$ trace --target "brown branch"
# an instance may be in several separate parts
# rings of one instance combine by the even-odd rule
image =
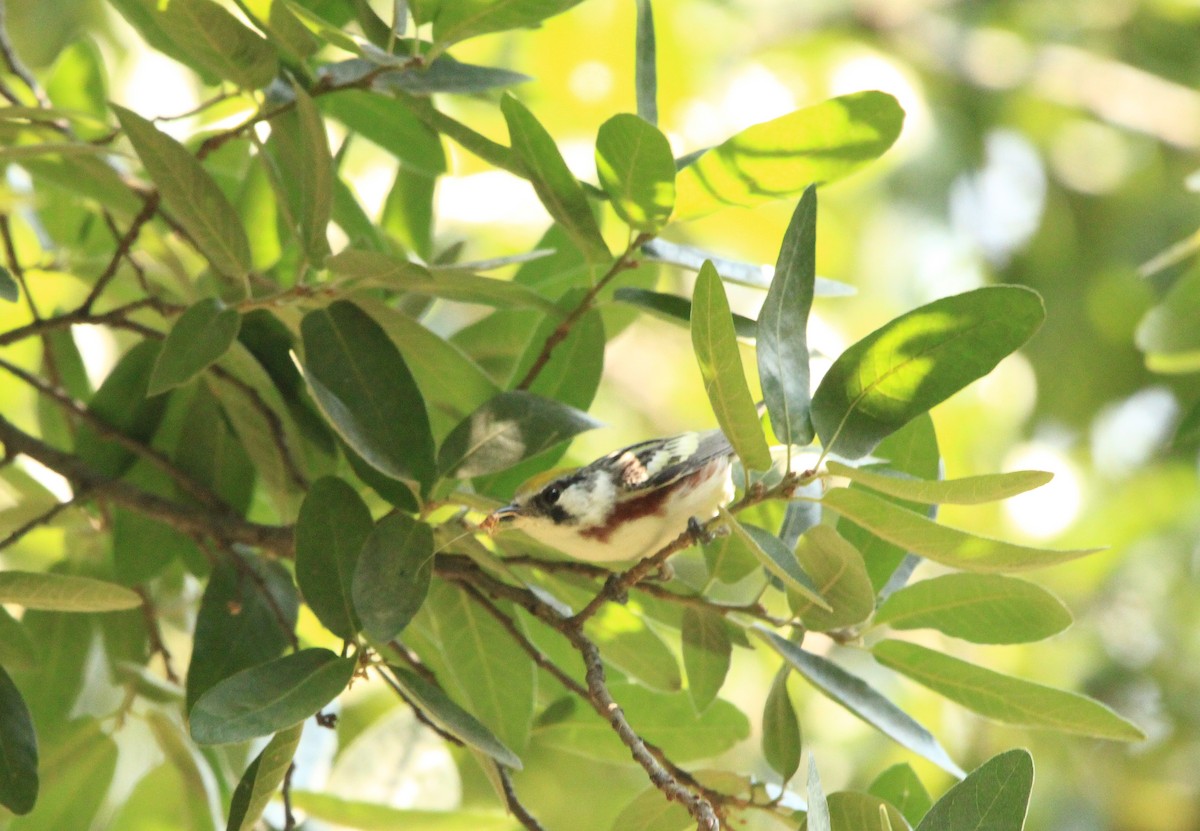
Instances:
[[[206,510],[184,505],[142,490],[126,482],[103,475],[73,456],[57,449],[22,431],[0,415],[0,438],[8,454],[24,454],[63,476],[70,482],[77,493],[85,492],[90,496],[102,497],[115,504],[161,521],[186,534],[211,538],[225,547],[240,544],[258,548],[277,557],[290,558],[294,550],[293,529],[289,526],[269,526],[247,521],[231,511]]]
[[[59,502],[37,516],[29,520],[14,530],[0,542],[0,551],[13,545],[34,529],[48,523],[64,510],[74,505],[79,501],[81,494],[76,494],[74,498],[63,502]]]
[[[572,329],[593,306],[598,294],[619,274],[635,265],[631,259],[632,252],[650,239],[653,235],[643,233],[635,238],[621,255],[616,258],[605,273],[590,289],[547,338],[530,368],[515,388],[527,391],[548,363],[555,348],[568,337]]]
[[[293,814],[291,802],[291,789],[292,779],[295,768],[294,760],[290,762],[284,777],[281,789],[281,795],[284,809],[285,821],[283,831],[293,831],[296,826],[296,820]]]
[[[266,422],[277,450],[293,483],[301,490],[307,490],[308,480],[298,463],[293,457],[287,443],[283,420],[267,403],[255,387],[215,363],[207,369],[215,375],[232,384],[248,398],[251,404],[263,417]]]
[[[161,200],[159,191],[151,191],[145,198],[142,208],[134,218],[125,234],[119,239],[118,244],[106,267],[77,311],[86,314],[90,313],[92,307],[104,289],[117,273],[120,263],[130,252],[132,246],[136,241],[144,225],[150,221],[159,207]]]
[[[543,827],[520,801],[515,791],[510,775],[505,767],[493,761],[493,766],[502,788],[508,810],[528,831],[544,831]]]
[[[9,269],[20,286],[34,321],[39,321],[41,316],[26,282],[24,270],[17,255],[7,213],[0,213],[0,236],[3,240],[4,249],[9,265]],[[1,6],[4,0],[0,0]]]
[[[142,586],[132,588],[143,600],[141,608],[146,627],[149,644],[152,652],[160,655],[164,666],[164,671],[168,680],[176,684],[181,682],[172,665],[172,656],[163,642],[157,616],[157,611],[149,592]]]
[[[0,0],[0,54],[11,73],[19,78],[31,92],[40,107],[48,107],[52,104],[30,71],[24,65],[17,55],[7,31],[7,12],[5,0]]]
[[[77,310],[37,321],[0,333],[0,346],[6,346],[30,337],[40,336],[78,324],[89,324],[131,327],[128,317],[133,312],[147,308],[153,308],[160,311],[182,311],[183,307],[170,306],[155,298],[143,298],[115,308],[101,314],[93,314]]]

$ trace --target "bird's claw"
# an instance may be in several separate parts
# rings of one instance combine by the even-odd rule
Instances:
[[[688,518],[687,530],[695,544],[705,545],[711,542],[715,539],[715,535],[703,527],[696,517],[693,516]]]

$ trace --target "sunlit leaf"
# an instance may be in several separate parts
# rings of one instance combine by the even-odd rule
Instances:
[[[851,791],[842,791],[829,794],[826,801],[831,831],[907,831],[909,826],[901,812],[893,806],[885,804],[883,800],[871,794]],[[814,827],[807,819],[801,823],[798,831],[809,831]]]
[[[675,175],[674,163],[668,139],[650,123],[637,115],[617,114],[600,126],[595,148],[597,174],[601,185],[609,196],[614,210],[633,229],[645,232],[656,232],[667,222],[674,207]]]
[[[459,808],[451,811],[440,811],[416,809],[402,809],[383,804],[347,799],[325,793],[297,790],[292,792],[293,805],[313,818],[362,831],[391,831],[402,828],[406,831],[518,831],[521,827],[515,819],[504,813]]]
[[[794,552],[790,550],[775,536],[761,528],[739,522],[722,507],[721,514],[735,536],[754,554],[768,571],[784,583],[786,588],[797,593],[820,608],[829,609],[828,603],[822,598],[810,576],[803,571]]]
[[[246,769],[232,795],[226,831],[252,831],[272,797],[283,781],[299,743],[303,727],[302,722],[277,733]]]
[[[815,761],[810,754],[807,781],[807,810],[805,820],[805,831],[833,831],[830,813],[830,807],[823,792]]]
[[[830,610],[823,609],[809,599],[797,598],[792,604],[793,610],[810,630],[828,631],[859,623],[866,619],[874,609],[874,592],[861,554],[830,526],[817,524],[808,529],[801,537],[796,550],[796,557]]]
[[[69,612],[102,612],[138,608],[144,602],[137,593],[120,585],[88,577],[63,574],[9,570],[0,572],[0,603],[11,603],[30,609]]]
[[[687,674],[689,691],[697,710],[703,712],[715,699],[724,683],[730,664],[732,647],[723,617],[715,612],[689,607],[684,610],[681,631],[683,663]]]
[[[1101,703],[1081,695],[1001,674],[915,644],[885,639],[871,649],[877,660],[947,698],[990,719],[1020,726],[1048,728],[1062,732],[1121,741],[1138,741],[1146,738],[1140,729]]]
[[[884,800],[899,810],[910,825],[915,826],[924,816],[932,805],[932,800],[927,790],[911,766],[906,763],[900,763],[890,767],[877,776],[868,789],[869,793]]]
[[[632,287],[621,287],[614,294],[615,300],[637,306],[653,313],[659,318],[689,326],[692,313],[692,300],[680,296]],[[754,339],[757,334],[757,325],[754,320],[732,312],[735,333],[739,338]]]
[[[843,352],[824,376],[813,398],[813,423],[825,449],[848,458],[858,458],[871,452],[883,438],[993,369],[998,362],[1026,342],[1040,326],[1045,314],[1040,296],[1027,288],[1016,286],[991,286],[937,300],[892,320]]]
[[[825,464],[831,474],[847,478],[880,493],[923,504],[977,504],[1004,499],[1040,487],[1054,478],[1052,473],[1033,470],[975,476],[949,480],[925,480],[884,474],[849,466],[831,460]]]
[[[1029,752],[1023,749],[1014,749],[998,755],[983,764],[949,790],[926,814],[917,827],[917,831],[1022,831],[1034,778],[1033,762]]]
[[[637,5],[638,10],[635,43],[635,83],[637,103],[637,114],[651,124],[656,125],[658,120],[656,43],[652,5],[651,0],[638,0]]]
[[[642,244],[641,251],[647,260],[672,264],[697,273],[706,261],[711,261],[723,280],[730,283],[765,289],[770,286],[774,273],[774,266],[734,260],[691,245],[672,242],[657,237]],[[814,296],[836,297],[853,296],[857,290],[849,284],[817,276],[814,285]]]
[[[148,395],[155,395],[188,382],[225,353],[236,338],[241,325],[241,314],[235,309],[227,308],[217,299],[207,298],[192,305],[175,321],[159,353],[149,380]]]
[[[543,20],[565,11],[582,0],[459,0],[431,3],[426,0],[413,5],[421,15],[417,18],[420,24],[432,23],[434,40],[439,44],[446,45],[485,33],[535,26]],[[422,13],[424,7],[430,8],[431,13],[427,16]]]

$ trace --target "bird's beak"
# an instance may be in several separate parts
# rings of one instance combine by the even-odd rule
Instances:
[[[502,524],[513,521],[520,515],[520,511],[518,507],[510,504],[497,509],[487,516],[481,524],[480,528],[490,535],[494,534]]]

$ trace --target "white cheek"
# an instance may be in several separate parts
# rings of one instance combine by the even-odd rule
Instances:
[[[603,525],[612,507],[615,503],[616,493],[614,483],[607,477],[599,477],[588,483],[590,487],[581,482],[570,486],[559,496],[558,505],[577,520],[573,525],[577,528],[587,528]]]

